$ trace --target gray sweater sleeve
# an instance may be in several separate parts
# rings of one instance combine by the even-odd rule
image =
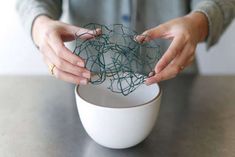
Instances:
[[[207,16],[209,24],[209,33],[206,40],[207,46],[207,48],[209,48],[217,42],[222,34],[230,23],[231,23],[235,15],[235,0],[193,0],[192,6],[193,12],[201,12],[205,14]]]
[[[53,19],[59,19],[62,13],[62,0],[17,0],[16,8],[20,16],[22,22],[26,30],[29,34],[31,37],[32,26],[35,19],[40,15],[45,15]]]

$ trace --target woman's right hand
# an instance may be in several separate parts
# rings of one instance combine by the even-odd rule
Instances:
[[[83,60],[79,57],[72,53],[69,49],[65,47],[64,42],[74,40],[75,38],[75,32],[77,35],[87,33],[89,34],[81,36],[84,38],[91,38],[101,33],[101,30],[89,30],[71,25],[58,21],[53,20],[46,16],[40,16],[36,18],[32,28],[32,35],[34,43],[38,46],[43,56],[43,60],[49,67],[54,66],[52,74],[56,76],[55,77],[65,81],[77,84],[83,84],[83,85],[87,84],[91,76],[90,72],[84,68],[85,64]]]

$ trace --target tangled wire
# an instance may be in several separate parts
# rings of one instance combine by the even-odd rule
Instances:
[[[88,33],[79,34],[78,36],[76,33],[76,46],[73,52],[85,60],[85,67],[90,70],[93,75],[90,82],[95,85],[103,83],[106,79],[110,79],[110,85],[108,88],[113,92],[120,93],[125,96],[129,94],[139,87],[145,80],[153,70],[155,65],[158,61],[162,55],[160,49],[159,45],[157,45],[155,41],[151,41],[146,43],[142,43],[136,42],[135,38],[138,33],[127,28],[120,24],[115,24],[110,26],[106,26],[98,24],[91,23],[84,26],[84,28],[95,30],[97,29],[101,29],[101,34],[92,38],[88,39],[83,39]]]

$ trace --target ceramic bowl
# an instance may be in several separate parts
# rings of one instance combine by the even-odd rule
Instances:
[[[80,119],[84,128],[90,137],[96,142],[101,145],[109,148],[113,148],[118,149],[131,147],[139,143],[145,139],[149,135],[155,124],[159,110],[161,98],[161,90],[158,84],[154,84],[150,86],[142,85],[133,92],[127,96],[111,92],[107,87],[107,82],[100,85],[96,85],[76,86],[75,91],[76,101]]]

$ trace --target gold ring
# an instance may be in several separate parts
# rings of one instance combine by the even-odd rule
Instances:
[[[55,65],[53,64],[48,66],[50,67],[49,68],[51,75],[54,75],[53,69],[54,71]]]

